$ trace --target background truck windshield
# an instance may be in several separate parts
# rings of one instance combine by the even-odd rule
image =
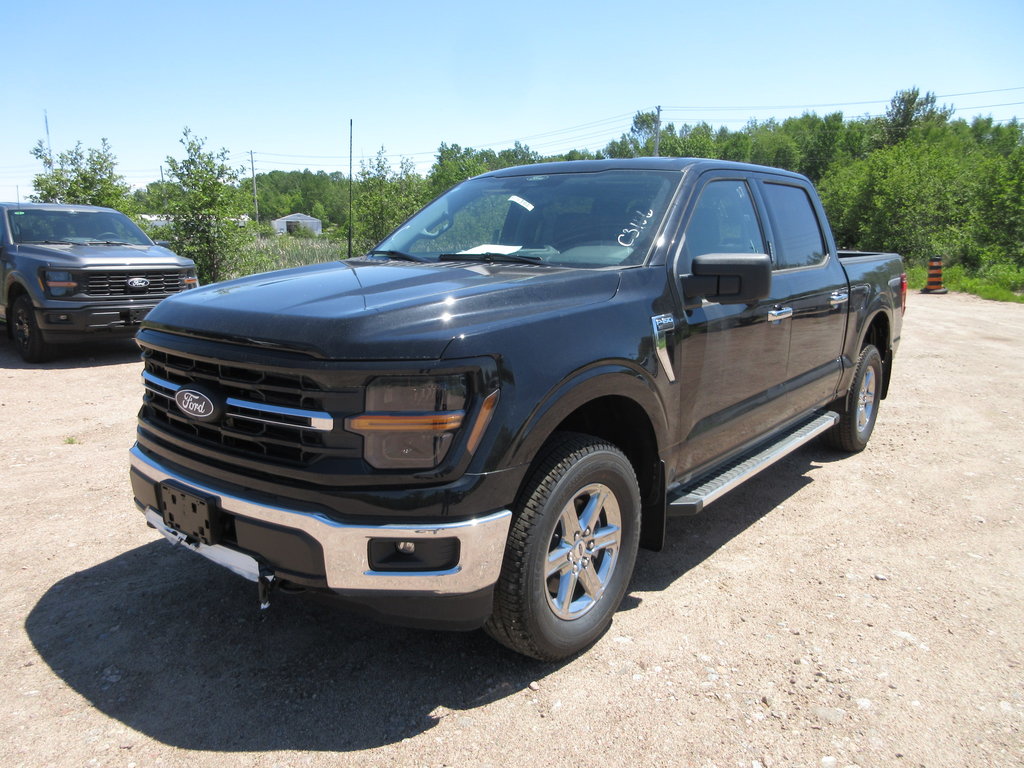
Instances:
[[[114,243],[152,246],[152,241],[126,216],[116,211],[85,211],[41,209],[22,209],[8,211],[12,242],[21,244],[36,243],[98,244]]]
[[[376,250],[392,250],[431,260],[455,254],[462,256],[520,256],[548,264],[595,268],[643,263],[663,219],[680,174],[663,171],[613,170],[594,173],[570,173],[473,179],[459,185],[423,209],[378,246]]]

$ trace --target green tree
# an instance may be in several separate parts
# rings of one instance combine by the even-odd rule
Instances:
[[[970,223],[977,204],[982,156],[955,134],[948,134],[945,143],[914,138],[872,153],[867,158],[833,170],[821,181],[820,190],[837,238],[842,245],[867,250],[890,250],[899,252],[912,264],[922,265],[933,255],[943,256],[951,263],[970,260],[973,250],[970,241]]]
[[[922,123],[946,123],[953,112],[953,108],[945,105],[939,108],[936,104],[936,96],[929,91],[922,96],[917,87],[897,92],[887,109],[883,125],[884,141],[887,146],[892,146],[908,138],[913,127]]]
[[[91,148],[84,151],[79,141],[73,149],[60,153],[54,160],[41,139],[31,151],[32,155],[42,162],[44,171],[34,177],[33,186],[37,192],[30,199],[39,202],[106,206],[128,213],[135,213],[134,199],[129,186],[116,170],[116,158],[107,140],[103,138],[99,149]]]
[[[985,261],[989,263],[1011,262],[1019,268],[1024,268],[1024,144],[1019,143],[1007,158],[997,158],[989,162],[986,168],[982,186],[986,193],[980,201],[974,231],[977,244],[982,249]]]
[[[485,172],[491,169],[480,153],[471,148],[463,148],[459,145],[442,143],[439,148],[435,161],[427,177],[427,182],[432,196],[436,196],[467,179]]]
[[[249,264],[246,269],[241,264],[246,234],[239,219],[248,206],[238,187],[239,172],[227,165],[228,152],[225,148],[217,152],[204,150],[205,139],[197,137],[186,127],[181,142],[186,156],[179,160],[172,157],[167,158],[170,182],[166,206],[170,221],[164,229],[175,252],[195,260],[202,282],[216,282],[245,272],[259,271]]]
[[[402,157],[397,171],[393,169],[382,147],[372,161],[361,163],[354,199],[353,226],[353,252],[365,252],[379,242],[423,204],[425,196],[429,194],[423,181],[415,172],[411,160]]]

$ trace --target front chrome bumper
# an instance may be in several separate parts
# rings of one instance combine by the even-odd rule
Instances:
[[[500,571],[512,512],[504,509],[476,519],[451,523],[359,525],[341,523],[321,515],[257,503],[181,476],[142,453],[136,445],[130,453],[133,470],[155,483],[172,480],[216,499],[221,509],[228,514],[303,532],[322,546],[328,588],[341,591],[362,591],[415,592],[434,595],[461,595],[488,588],[496,582]],[[381,571],[372,569],[367,555],[370,539],[404,540],[429,538],[458,538],[460,546],[460,560],[454,567],[443,571]],[[260,577],[260,565],[252,556],[221,545],[210,546],[186,541],[184,536],[164,523],[160,511],[137,501],[149,522],[170,541],[184,545],[213,561],[253,581]]]

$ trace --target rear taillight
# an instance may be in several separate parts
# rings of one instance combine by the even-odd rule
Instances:
[[[901,310],[901,314],[905,314],[907,305],[908,287],[908,281],[906,273],[902,273],[900,279],[900,290]]]

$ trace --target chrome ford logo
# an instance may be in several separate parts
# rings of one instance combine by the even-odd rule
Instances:
[[[134,289],[142,289],[146,288],[150,285],[150,281],[148,279],[141,277],[135,277],[127,280],[127,287]]]
[[[187,416],[199,420],[211,420],[216,414],[218,409],[213,399],[206,394],[196,389],[182,388],[175,395],[174,399],[180,411]]]

